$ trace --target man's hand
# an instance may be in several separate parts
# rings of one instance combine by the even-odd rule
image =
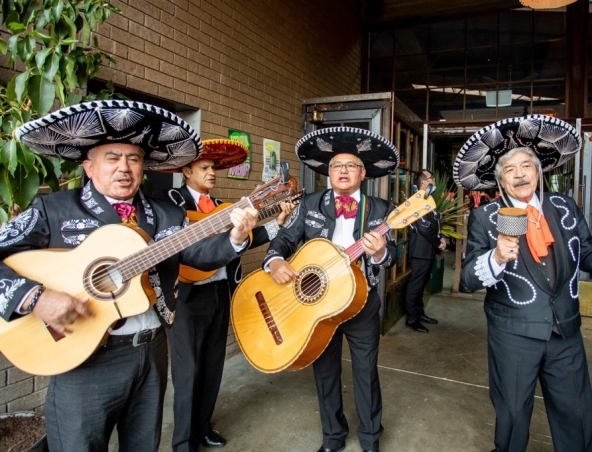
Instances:
[[[33,309],[32,313],[43,321],[60,334],[66,334],[71,332],[67,326],[73,324],[79,317],[91,317],[92,315],[87,304],[89,298],[79,299],[75,298],[66,293],[52,290],[46,289],[41,295]],[[33,295],[30,295],[23,305],[24,310],[28,307]]]
[[[276,283],[283,284],[297,278],[298,274],[290,265],[289,263],[282,259],[273,259],[269,264],[270,273],[272,277]]]
[[[282,202],[280,203],[281,211],[278,216],[276,221],[280,227],[284,224],[286,220],[294,209],[295,209],[296,205],[296,204],[291,203],[287,202]]]
[[[519,249],[518,240],[519,242],[519,237],[508,236],[500,233],[498,235],[497,245],[493,254],[493,259],[500,265],[509,262],[514,261],[517,257]]]
[[[230,239],[234,245],[239,246],[246,240],[250,231],[254,228],[257,223],[258,211],[255,209],[250,207],[245,209],[237,208],[233,209],[230,214],[230,219],[234,227],[230,230]]]
[[[362,246],[365,252],[372,257],[376,261],[381,261],[385,255],[386,249],[386,237],[372,231],[363,235],[362,242]]]
[[[442,237],[440,240],[440,246],[437,248],[440,250],[444,250],[446,247],[446,242],[445,238]]]

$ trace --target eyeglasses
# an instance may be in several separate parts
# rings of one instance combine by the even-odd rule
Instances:
[[[352,172],[356,171],[358,167],[363,167],[363,165],[356,164],[352,162],[349,162],[345,164],[339,162],[330,165],[330,168],[335,171],[340,172],[345,167],[347,171],[348,172]]]

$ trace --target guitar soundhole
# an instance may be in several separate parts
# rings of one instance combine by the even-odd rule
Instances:
[[[294,286],[296,298],[303,303],[310,304],[315,303],[321,299],[325,293],[327,288],[327,276],[321,268],[313,266],[309,266],[300,270],[299,275]]]
[[[110,301],[120,296],[129,286],[129,282],[124,282],[121,272],[114,264],[118,262],[117,258],[104,257],[91,262],[84,272],[84,286],[87,292],[95,299],[105,301]]]

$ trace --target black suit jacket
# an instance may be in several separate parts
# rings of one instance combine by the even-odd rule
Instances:
[[[56,248],[65,249],[77,247],[92,232],[105,224],[121,224],[121,219],[104,196],[96,191],[90,181],[84,188],[58,192],[37,198],[29,209],[0,228],[0,260],[18,252],[35,249]],[[215,269],[238,257],[229,239],[229,232],[204,239],[159,263],[149,273],[149,279],[157,296],[155,308],[161,322],[167,327],[173,322],[177,299],[177,279],[180,262],[207,271]],[[185,212],[168,201],[149,198],[139,192],[133,201],[137,210],[138,224],[155,242],[163,239],[187,226]],[[20,301],[38,282],[22,277],[0,261],[0,316],[9,321]],[[106,243],[105,248],[107,256],[111,246],[117,243]]]
[[[306,242],[311,239],[321,237],[331,240],[335,227],[336,220],[333,189],[305,195],[302,201],[288,221],[271,242],[266,256],[263,263],[264,268],[270,257],[280,256],[286,259],[296,251],[301,241]],[[379,281],[379,267],[390,268],[396,263],[397,255],[397,250],[391,230],[387,235],[386,259],[379,265],[372,265],[367,255],[363,256],[365,264],[366,276],[370,287],[375,287]],[[367,212],[364,232],[369,232],[384,222],[388,215],[394,208],[389,202],[375,197],[367,197]],[[360,228],[358,215],[354,229],[354,239],[359,239]]]
[[[441,243],[440,226],[440,214],[436,211],[432,211],[427,214],[414,223],[410,224],[409,247],[409,257],[414,258],[433,260],[435,255]]]
[[[498,199],[471,212],[468,225],[469,233],[466,256],[463,264],[461,284],[470,291],[486,288],[485,309],[488,321],[497,328],[503,331],[524,336],[546,340],[550,337],[554,318],[562,335],[568,337],[578,330],[581,324],[578,294],[578,275],[580,270],[592,272],[592,239],[589,228],[572,198],[554,194],[544,193],[543,212],[554,238],[553,250],[556,272],[553,286],[549,281],[542,265],[535,262],[529,250],[525,235],[519,238],[519,254],[517,260],[506,264],[505,270],[497,277],[493,274],[487,253],[495,248],[498,234],[496,229],[498,209],[503,206],[502,200]]]
[[[247,248],[249,249],[258,247],[268,242],[277,235],[279,227],[276,221],[272,220],[264,225],[256,227],[252,231],[252,239]],[[240,258],[236,258],[226,265],[227,276],[231,293],[232,294],[242,279],[242,268]],[[196,203],[186,185],[184,185],[176,190],[178,194],[184,201],[183,207],[189,211],[197,211]],[[191,284],[180,283],[182,286],[181,294],[187,296],[190,291],[184,285],[191,286]],[[220,199],[212,198],[215,205],[218,206],[224,202]],[[177,200],[178,196],[170,191],[169,194],[173,200]]]

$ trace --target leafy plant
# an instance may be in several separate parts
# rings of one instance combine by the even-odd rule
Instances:
[[[457,228],[463,225],[463,218],[468,209],[468,205],[463,202],[459,204],[459,196],[463,196],[457,193],[457,186],[453,183],[449,183],[449,178],[447,174],[441,174],[436,170],[434,177],[436,184],[436,190],[432,196],[436,204],[436,209],[441,215],[440,223],[442,236],[458,239],[465,237],[457,232]]]
[[[53,191],[60,189],[59,177],[66,173],[66,185],[80,177],[81,169],[76,164],[38,155],[14,138],[14,130],[25,122],[48,114],[57,99],[61,107],[113,94],[113,85],[108,85],[108,89],[96,95],[85,96],[81,95],[89,79],[97,75],[103,59],[115,62],[111,56],[99,50],[97,36],[93,37],[91,45],[91,31],[109,18],[112,13],[121,13],[118,8],[102,0],[2,0],[2,16],[3,36],[9,35],[8,41],[0,38],[0,50],[4,55],[8,54],[7,65],[17,72],[7,84],[0,83],[0,199],[0,223],[6,222],[11,216],[28,207],[44,183]]]

